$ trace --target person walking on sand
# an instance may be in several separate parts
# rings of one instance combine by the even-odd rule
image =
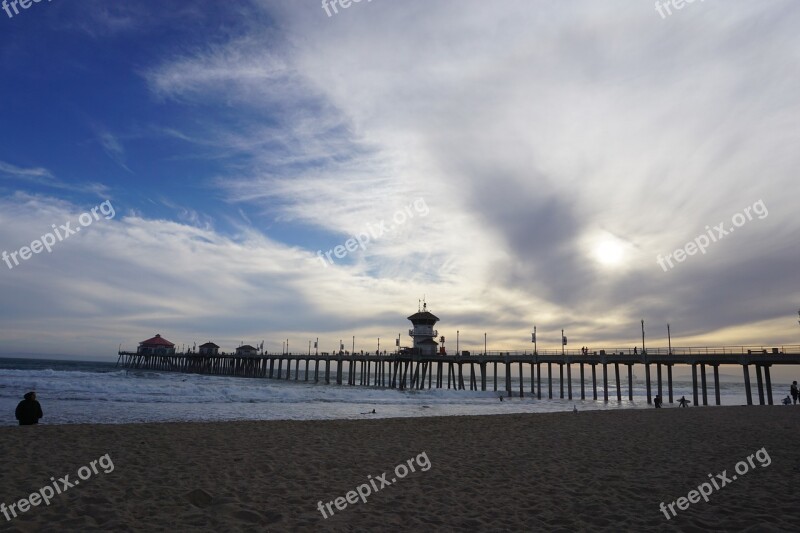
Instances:
[[[682,396],[678,403],[680,407],[687,407],[690,402],[684,398],[686,397],[684,396]]]
[[[793,381],[793,382],[790,389],[790,393],[792,397],[794,404],[797,404],[799,395],[800,395],[800,390],[798,390],[798,388],[797,381]]]
[[[654,397],[654,404],[655,408],[661,408],[662,406],[662,400],[659,394]]]
[[[40,404],[36,399],[36,393],[32,391],[24,394],[24,399],[16,406],[15,417],[19,421],[19,425],[33,425],[38,424],[38,420],[43,417],[43,413]]]

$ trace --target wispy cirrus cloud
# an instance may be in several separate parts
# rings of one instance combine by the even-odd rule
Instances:
[[[103,197],[108,197],[109,193],[109,188],[105,185],[101,183],[71,183],[61,180],[54,176],[50,170],[42,167],[20,167],[6,162],[0,161],[0,178],[21,183],[26,183],[51,188],[92,194]]]
[[[26,168],[17,166],[6,162],[0,161],[0,175],[9,178],[16,178],[29,180],[40,183],[54,180],[52,173],[47,169],[40,167]]]

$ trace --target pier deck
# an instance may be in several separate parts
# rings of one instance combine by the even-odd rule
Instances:
[[[304,362],[303,381],[343,384],[346,372],[348,386],[372,386],[400,389],[445,388],[445,374],[448,389],[466,390],[465,377],[470,390],[486,391],[490,364],[494,391],[498,390],[498,365],[505,365],[504,390],[507,395],[525,397],[525,369],[530,377],[530,395],[542,399],[542,365],[547,364],[547,397],[553,399],[553,365],[558,365],[560,399],[565,397],[565,369],[568,400],[573,398],[572,366],[577,364],[580,375],[580,399],[586,399],[585,380],[586,365],[590,365],[593,400],[598,400],[597,367],[601,366],[603,383],[602,390],[604,401],[609,401],[609,365],[613,365],[616,399],[622,401],[620,365],[627,366],[627,391],[629,400],[633,400],[633,364],[643,365],[645,369],[647,400],[651,404],[653,395],[651,369],[655,365],[657,394],[663,397],[663,372],[665,368],[669,403],[674,403],[672,371],[675,365],[691,366],[694,404],[708,405],[707,365],[712,369],[716,405],[720,405],[719,365],[741,365],[748,406],[753,404],[750,369],[755,369],[759,405],[773,404],[770,370],[771,365],[800,365],[800,345],[762,347],[746,346],[706,348],[657,348],[634,354],[629,349],[602,349],[583,353],[579,350],[523,352],[517,351],[503,351],[472,355],[447,355],[425,356],[409,353],[375,354],[266,354],[254,356],[181,354],[159,355],[120,351],[118,362],[123,368],[300,381],[302,363]],[[515,364],[518,371],[516,378],[511,374]]]

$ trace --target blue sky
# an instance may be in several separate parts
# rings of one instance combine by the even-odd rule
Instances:
[[[58,226],[108,200],[116,214],[10,268],[0,262],[0,353],[111,358],[120,343],[130,348],[158,331],[177,344],[211,341],[229,349],[243,341],[279,350],[283,338],[300,347],[318,336],[324,349],[356,334],[358,348],[373,349],[378,336],[388,347],[424,295],[449,340],[460,330],[466,346],[477,350],[489,330],[493,349],[526,349],[532,325],[556,348],[562,327],[576,345],[634,345],[641,317],[651,324],[655,344],[663,344],[669,321],[678,345],[800,343],[797,233],[798,95],[799,8],[790,0],[695,2],[663,19],[649,3],[512,1],[362,2],[329,17],[317,1],[172,2],[55,2],[37,3],[10,19],[0,10],[0,250],[15,253]],[[724,238],[664,269],[658,261],[746,211],[751,215]],[[325,264],[319,257],[383,222],[385,233]]]

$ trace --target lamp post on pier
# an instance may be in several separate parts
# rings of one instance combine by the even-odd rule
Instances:
[[[669,351],[669,355],[672,355],[671,344],[671,338],[670,325],[668,322],[667,326],[668,334],[668,341]]]
[[[641,319],[642,337],[642,352],[643,356],[646,352],[645,345],[645,338],[644,321],[645,320]]]

